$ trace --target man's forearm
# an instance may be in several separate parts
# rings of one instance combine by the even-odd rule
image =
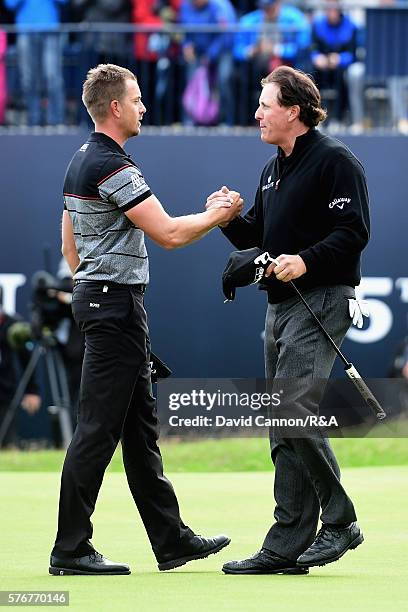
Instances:
[[[79,257],[77,251],[66,251],[62,250],[62,253],[68,265],[73,276],[80,262]]]
[[[166,242],[166,248],[173,249],[188,245],[198,240],[219,224],[224,221],[224,216],[221,209],[215,208],[201,213],[178,217],[171,219],[170,230]]]

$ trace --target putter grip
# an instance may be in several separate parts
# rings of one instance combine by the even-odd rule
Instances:
[[[353,365],[354,364],[349,364],[349,366],[345,368],[345,372],[352,381],[365,401],[367,405],[371,408],[376,415],[378,419],[383,420],[386,416],[386,414],[378,401],[367,386],[357,370]]]

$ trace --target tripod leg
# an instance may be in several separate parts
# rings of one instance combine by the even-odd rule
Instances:
[[[11,424],[20,405],[22,399],[25,394],[27,386],[34,372],[40,358],[46,352],[42,345],[38,344],[35,348],[32,354],[11,402],[7,412],[6,413],[3,422],[0,427],[0,449],[2,445]]]
[[[62,362],[58,360],[58,349],[50,348],[46,353],[46,359],[47,371],[51,392],[53,403],[58,409],[58,416],[64,449],[68,447],[73,434],[71,420],[67,403],[69,404],[69,393],[67,389],[67,385],[65,368]]]

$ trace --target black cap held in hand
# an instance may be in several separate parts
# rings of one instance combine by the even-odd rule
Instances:
[[[223,292],[227,300],[232,301],[235,297],[235,288],[257,283],[263,279],[266,270],[272,261],[272,257],[266,252],[256,247],[240,251],[235,251],[231,253],[227,264],[222,276]]]

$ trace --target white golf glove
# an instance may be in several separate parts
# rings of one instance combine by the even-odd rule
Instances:
[[[353,325],[357,326],[360,330],[363,326],[363,317],[369,317],[369,313],[368,304],[366,301],[358,299],[349,299],[349,313],[352,320]]]

